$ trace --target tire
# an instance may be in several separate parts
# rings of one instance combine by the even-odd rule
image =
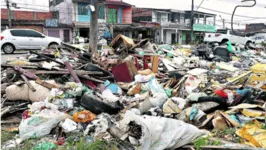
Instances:
[[[225,43],[229,41],[227,39],[223,39],[219,44],[219,45],[223,45]]]
[[[247,41],[246,46],[249,46],[252,42],[251,41]]]
[[[5,44],[2,46],[2,50],[3,50],[5,54],[10,54],[14,53],[15,49],[15,47],[11,44]]]
[[[51,44],[50,43],[48,47],[49,49],[53,49],[59,46],[58,45],[57,43],[52,43]]]

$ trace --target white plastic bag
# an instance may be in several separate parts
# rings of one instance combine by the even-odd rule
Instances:
[[[66,120],[61,124],[60,122],[60,126],[64,129],[64,132],[70,132],[75,130],[79,127],[77,127],[77,123],[72,120],[67,118],[68,119],[64,119]]]
[[[126,131],[126,127],[127,129],[129,121],[133,121],[136,123],[141,126],[142,132],[142,136],[140,140],[138,141],[142,144],[138,148],[138,149],[145,150],[154,150],[171,149],[175,149],[183,146],[189,143],[198,137],[207,134],[207,131],[200,130],[196,127],[190,124],[188,124],[182,121],[168,118],[157,117],[151,116],[139,116],[128,110],[125,114],[124,118],[121,122],[120,127]]]
[[[59,110],[55,110],[43,109],[39,114],[35,114],[33,115],[29,118],[22,120],[19,127],[19,135],[21,140],[25,140],[30,138],[39,137],[46,135],[48,135],[53,128],[56,127],[59,122],[67,118],[67,115],[58,111]]]

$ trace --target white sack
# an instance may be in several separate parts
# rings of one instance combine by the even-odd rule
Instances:
[[[190,143],[199,136],[207,134],[207,131],[203,131],[192,125],[179,120],[172,119],[168,118],[157,117],[151,116],[139,116],[130,111],[127,111],[124,117],[124,118],[121,122],[121,127],[125,129],[130,121],[134,121],[142,127],[142,136],[140,140],[141,146],[137,148],[143,150],[154,150],[171,149],[175,149],[183,146]]]
[[[30,90],[27,84],[24,84],[20,86],[14,85],[12,85],[6,88],[6,95],[8,100],[29,100],[33,102],[42,101],[46,98],[51,96],[51,94],[50,89],[47,88],[43,86],[36,83],[34,82],[36,81],[29,81],[31,84],[36,90],[34,93],[32,90]],[[51,80],[49,81],[45,81],[52,84],[55,84],[55,81]]]

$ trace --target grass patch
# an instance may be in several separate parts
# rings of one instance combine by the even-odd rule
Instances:
[[[211,132],[213,133],[218,137],[224,137],[226,135],[234,135],[236,131],[234,128],[227,128],[223,130],[220,130],[222,131],[216,130],[215,129]]]
[[[14,138],[16,134],[17,133],[6,132],[8,131],[1,130],[1,143],[3,144],[8,141]]]
[[[74,137],[68,140],[63,147],[59,147],[60,150],[74,150],[72,149],[79,150],[119,150],[116,143],[111,142],[109,143],[105,141],[96,140],[95,142],[90,143],[83,138],[83,137],[79,139],[80,140],[75,142]]]
[[[212,145],[218,146],[222,144],[221,143],[220,140],[212,141],[214,140],[209,140],[210,137],[201,137],[197,138],[194,142],[194,148],[195,146],[196,150],[200,150],[201,148],[199,147],[203,146]]]

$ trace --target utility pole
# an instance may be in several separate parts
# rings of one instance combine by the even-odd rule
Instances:
[[[98,31],[98,0],[91,0],[91,4],[89,4],[95,7],[94,11],[91,11],[90,29],[89,46],[89,51],[93,53],[93,54],[97,54],[97,49],[98,33],[97,35]]]
[[[225,19],[222,18],[220,14],[219,17],[221,18],[223,25],[223,29],[225,29]]]
[[[191,14],[191,43],[194,44],[193,39],[193,31],[194,17],[194,0],[192,0]]]
[[[11,12],[9,2],[9,0],[6,0],[6,5],[8,12],[8,21],[9,27],[10,29],[12,25],[11,24]]]

